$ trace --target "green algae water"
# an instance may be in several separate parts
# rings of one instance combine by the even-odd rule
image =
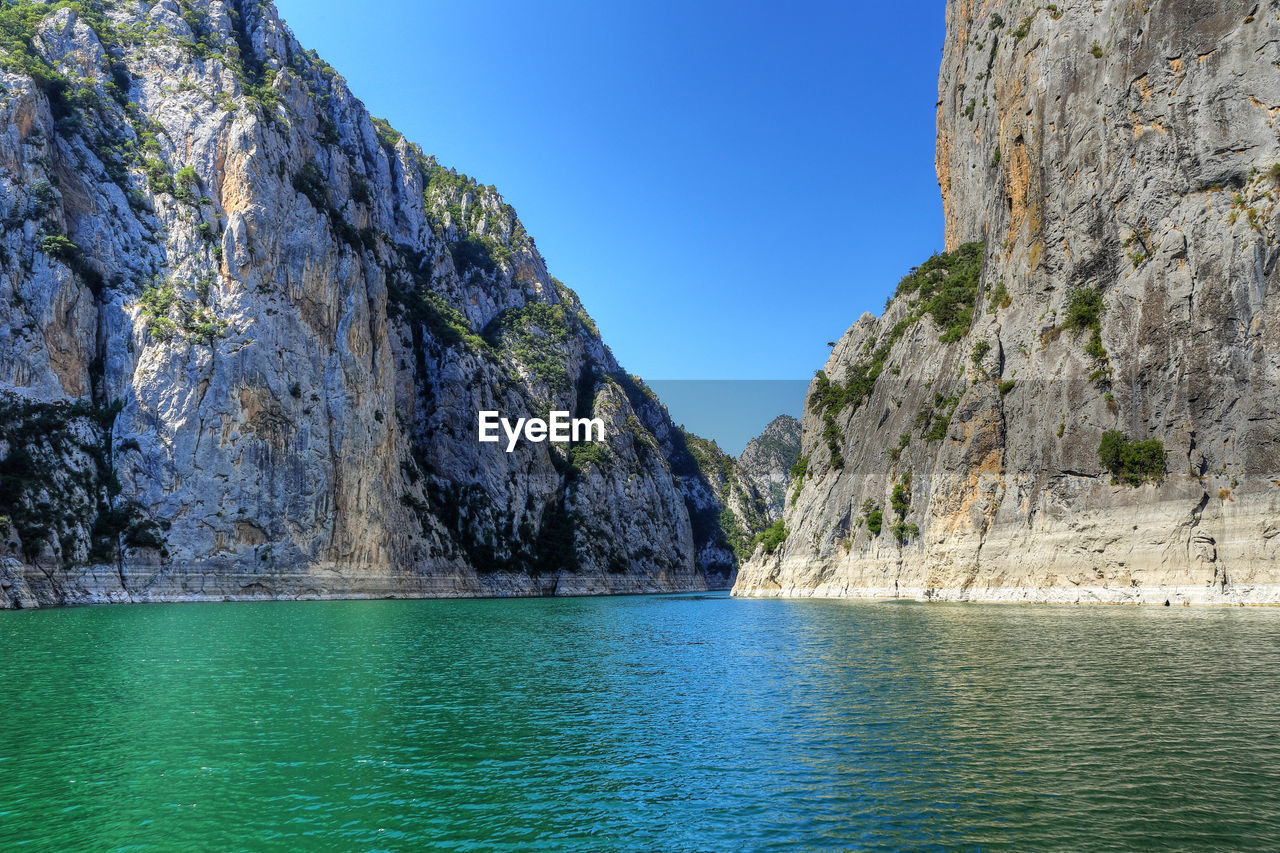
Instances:
[[[554,600],[309,602],[126,606],[0,613],[0,850],[685,850],[907,848],[1274,848],[1280,841],[1280,610],[1099,608],[734,600],[719,595]]]

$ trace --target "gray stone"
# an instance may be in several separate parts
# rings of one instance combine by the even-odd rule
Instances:
[[[791,471],[800,455],[801,445],[801,423],[791,415],[781,415],[769,423],[760,435],[750,440],[736,460],[737,465],[754,486],[757,492],[765,498],[767,519],[771,522],[782,517],[791,483]]]

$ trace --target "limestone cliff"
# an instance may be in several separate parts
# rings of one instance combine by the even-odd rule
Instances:
[[[684,447],[700,475],[695,481],[711,486],[708,491],[700,492],[689,505],[696,536],[702,543],[698,557],[708,572],[735,577],[738,562],[749,557],[770,526],[781,524],[781,512],[800,450],[800,423],[794,418],[783,414],[769,423],[762,433],[751,440],[736,459],[723,451],[716,443],[684,431]]]
[[[736,459],[737,465],[765,499],[767,521],[772,522],[782,517],[792,477],[792,470],[799,459],[801,446],[801,423],[791,415],[780,415],[768,424],[760,435],[750,440]]]
[[[846,333],[812,386],[803,424],[804,485],[786,511],[787,540],[770,556],[760,551],[740,572],[734,592],[746,595],[807,594],[960,599],[1145,602],[1280,602],[1280,288],[1277,204],[1280,194],[1280,3],[1251,0],[1063,0],[1042,7],[1014,0],[949,0],[938,104],[937,168],[945,212],[947,252],[906,276],[882,318],[865,315]]]
[[[0,607],[79,602],[272,597],[507,595],[704,589],[708,583],[690,513],[698,472],[674,469],[666,410],[618,366],[572,292],[550,276],[532,240],[498,192],[442,166],[363,108],[334,69],[298,44],[269,3],[257,0],[89,0],[0,5]],[[606,421],[607,444],[522,444],[513,452],[475,440],[480,408],[526,418],[560,408]]]

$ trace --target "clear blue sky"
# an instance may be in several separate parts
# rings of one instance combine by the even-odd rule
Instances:
[[[933,163],[938,68],[944,32],[942,0],[920,3],[707,1],[417,0],[277,0],[277,6],[300,40],[333,64],[374,115],[384,117],[439,160],[499,189],[516,209],[556,275],[579,293],[624,368],[650,379],[801,379],[823,365],[833,341],[867,309],[877,313],[903,273],[942,247],[942,216]]]

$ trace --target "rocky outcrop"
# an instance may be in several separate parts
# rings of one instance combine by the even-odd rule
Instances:
[[[1280,603],[1280,288],[1277,205],[1280,189],[1280,5],[1251,0],[1131,3],[1118,0],[1073,0],[1036,8],[1010,1],[949,0],[938,110],[937,164],[945,211],[947,251],[904,279],[883,317],[864,316],[847,332],[812,385],[803,421],[803,487],[786,513],[787,539],[771,556],[760,551],[740,572],[734,591],[741,595],[903,596],[912,598],[1170,603]]]
[[[754,486],[756,491],[765,498],[767,521],[772,522],[782,517],[792,479],[792,470],[800,457],[801,447],[801,423],[791,415],[780,415],[768,424],[760,435],[749,441],[735,461],[745,476]]]
[[[690,515],[691,494],[709,487],[674,453],[668,437],[676,431],[663,407],[619,367],[573,293],[549,275],[536,246],[497,191],[442,166],[364,109],[332,68],[297,43],[269,4],[255,0],[119,1],[52,6],[35,2],[5,6],[0,103],[0,605],[273,597],[525,595],[705,589],[709,582]],[[532,418],[557,408],[605,420],[607,443],[522,443],[513,451],[476,441],[478,410]]]
[[[781,531],[781,511],[787,497],[799,451],[800,423],[784,414],[771,422],[761,435],[752,439],[737,459],[727,454],[715,443],[684,431],[683,446],[700,476],[691,479],[699,484],[696,495],[689,495],[690,512],[697,536],[703,543],[700,549],[700,561],[710,576],[719,576],[722,571],[735,580],[738,561],[747,559],[772,526]]]

